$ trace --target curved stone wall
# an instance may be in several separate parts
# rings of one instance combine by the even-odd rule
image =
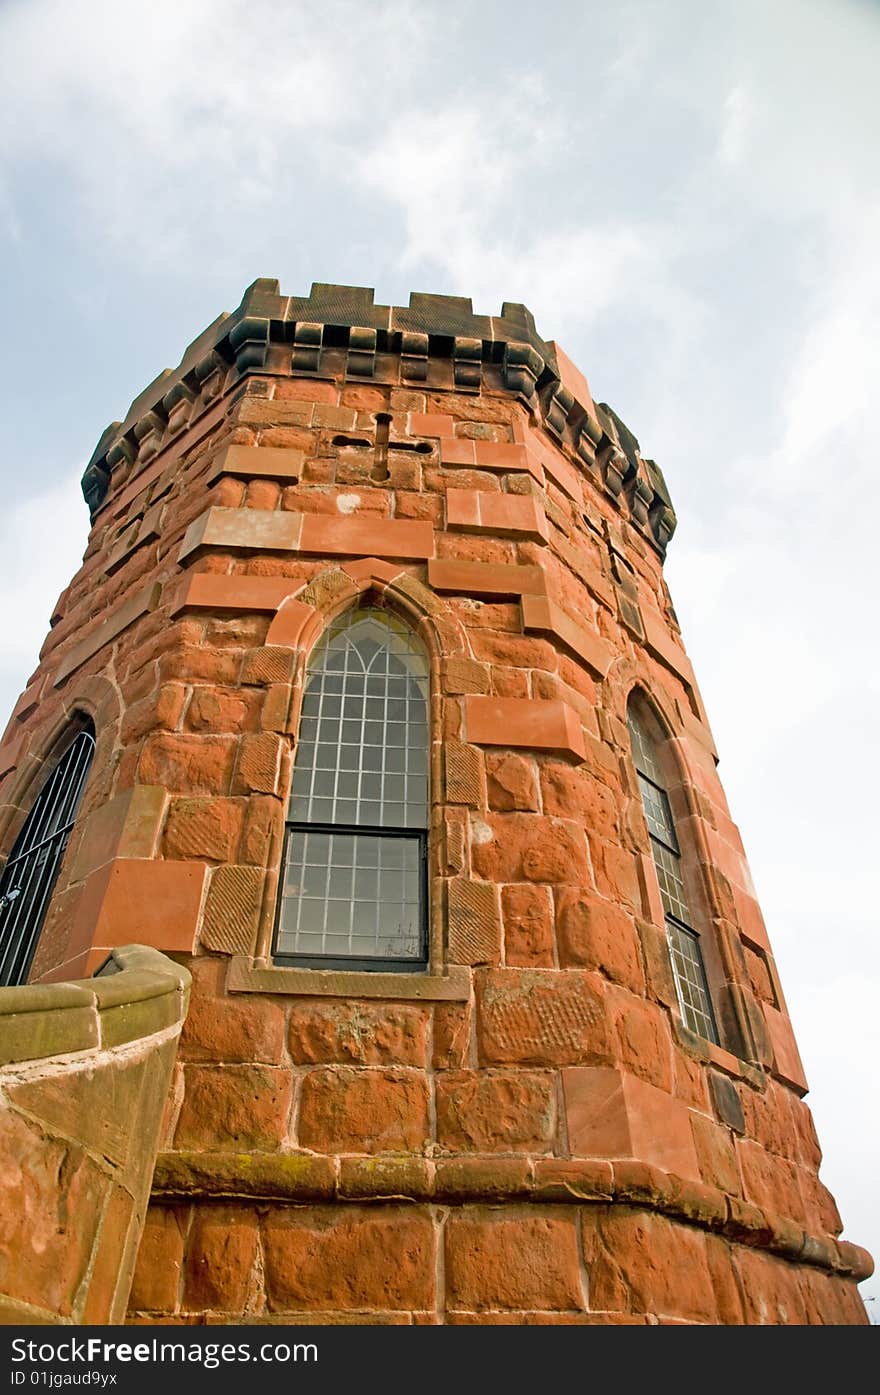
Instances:
[[[0,989],[0,1322],[7,1324],[106,1324],[123,1320],[148,1198],[157,1143],[180,1031],[188,1003],[190,974],[158,951],[138,945],[116,948],[92,980]]]

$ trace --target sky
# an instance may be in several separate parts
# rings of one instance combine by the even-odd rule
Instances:
[[[878,504],[880,341],[880,3],[868,0],[546,0],[539,10],[522,0],[151,0],[150,6],[91,0],[0,0],[0,223],[6,330],[0,338],[0,465],[7,504],[0,518],[0,708],[5,716],[35,665],[53,603],[78,566],[89,526],[77,482],[101,432],[256,277],[278,277],[283,294],[306,295],[313,280],[375,287],[378,302],[405,305],[412,290],[471,296],[477,313],[498,314],[503,300],[527,303],[544,338],[555,338],[663,468],[679,518],[665,571],[720,751],[720,775],[746,847],[808,1076],[824,1160],[821,1176],[837,1198],[848,1236],[880,1257],[880,1115],[876,1085],[880,1032],[876,867],[878,816],[876,515]],[[880,1321],[880,1282],[861,1285],[874,1321]]]

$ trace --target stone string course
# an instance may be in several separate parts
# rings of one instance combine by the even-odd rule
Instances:
[[[414,295],[407,309],[375,306],[370,291],[320,285],[298,300],[259,280],[232,316],[222,317],[104,433],[84,479],[93,525],[82,568],[58,601],[38,668],[15,708],[0,749],[0,847],[7,852],[75,714],[92,717],[97,751],[31,973],[43,985],[85,977],[119,945],[135,942],[171,956],[192,974],[192,995],[162,1122],[154,1186],[129,1304],[134,1321],[521,1322],[864,1322],[855,1282],[870,1269],[865,1253],[840,1241],[841,1219],[818,1174],[821,1155],[804,1095],[807,1088],[765,926],[717,772],[714,742],[661,573],[674,518],[660,472],[557,345],[541,340],[525,307],[505,305],[499,317],[474,316],[468,301]],[[287,800],[307,654],[331,618],[362,601],[395,611],[424,641],[431,669],[430,962],[427,974],[332,972],[273,965],[271,950]],[[653,713],[721,1031],[717,1047],[682,1024],[625,718],[634,689]]]

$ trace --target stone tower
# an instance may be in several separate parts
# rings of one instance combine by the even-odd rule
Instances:
[[[661,564],[676,522],[661,472],[555,343],[543,341],[522,304],[481,317],[466,299],[413,294],[408,308],[378,306],[369,290],[320,284],[300,299],[261,279],[105,431],[83,478],[93,524],[82,568],[59,599],[37,671],[15,709],[2,748],[2,840],[11,983],[87,979],[120,945],[143,944],[191,970],[193,988],[162,1128],[128,1312],[168,1321],[455,1323],[854,1323],[866,1320],[855,1284],[871,1270],[866,1252],[839,1240],[840,1217],[822,1182],[803,1073],[768,939],[718,777],[712,736],[664,582]],[[15,882],[30,812],[75,748],[89,755],[39,908]]]

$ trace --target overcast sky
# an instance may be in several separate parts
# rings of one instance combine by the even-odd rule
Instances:
[[[878,938],[877,545],[880,349],[880,6],[871,0],[547,0],[539,8],[522,0],[153,0],[147,5],[89,0],[4,0],[0,8],[0,232],[3,248],[2,439],[0,706],[5,716],[34,666],[54,599],[78,566],[88,527],[77,480],[103,428],[258,276],[279,277],[284,294],[306,295],[313,280],[375,286],[378,301],[405,304],[411,289],[471,296],[478,313],[499,313],[503,299],[527,303],[544,338],[556,338],[664,470],[680,520],[666,572],[720,750],[722,780],[745,841],[808,1075],[825,1160],[821,1174],[838,1199],[848,1237],[880,1254],[880,1131],[876,1082],[880,1037]]]

